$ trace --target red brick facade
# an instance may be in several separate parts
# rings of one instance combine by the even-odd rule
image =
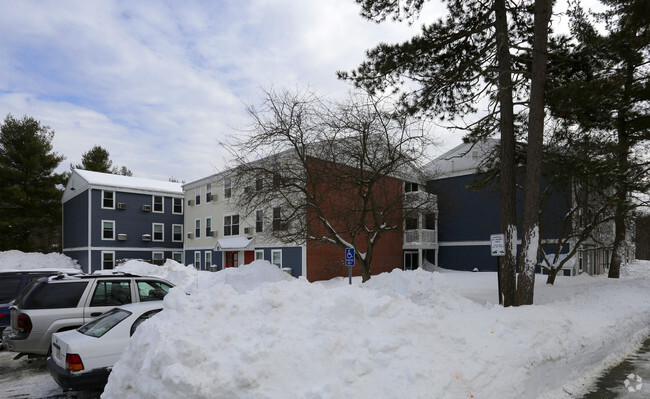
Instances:
[[[388,215],[389,224],[399,226],[396,230],[383,232],[381,238],[376,242],[370,269],[372,275],[403,267],[401,209],[401,200],[403,193],[403,182],[397,178],[383,177],[377,184],[373,191],[373,208]],[[321,207],[328,221],[339,231],[348,231],[354,227],[361,213],[354,211],[361,206],[357,187],[328,179],[326,174],[311,173],[320,178],[309,193],[319,195]],[[310,281],[325,280],[337,277],[348,277],[349,269],[344,262],[344,249],[333,244],[312,241],[308,241],[306,247],[306,257],[307,273],[306,278]],[[324,227],[312,210],[308,215],[308,235],[319,236],[327,235]],[[366,251],[365,238],[364,234],[357,234],[355,245],[358,251]],[[323,161],[313,159],[312,168],[325,169]],[[361,275],[360,267],[357,265],[352,268],[353,276]],[[341,234],[343,239],[350,241],[352,234]],[[367,226],[372,227],[374,220],[369,216]],[[353,171],[353,169],[336,166],[338,170]]]

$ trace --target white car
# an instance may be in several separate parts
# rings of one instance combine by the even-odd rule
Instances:
[[[163,305],[162,301],[153,301],[124,305],[110,310],[101,316],[77,329],[53,334],[51,345],[51,357],[47,357],[47,366],[50,373],[59,386],[66,390],[102,389],[105,385],[113,366],[119,359],[122,353],[127,346],[130,338],[140,324],[162,310]]]

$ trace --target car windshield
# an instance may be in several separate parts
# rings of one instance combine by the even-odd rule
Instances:
[[[96,319],[84,325],[77,330],[83,334],[93,337],[101,337],[118,324],[132,314],[132,313],[123,309],[114,308]]]
[[[17,276],[0,276],[0,303],[4,303],[10,300],[15,298],[19,288],[21,281],[21,277]]]

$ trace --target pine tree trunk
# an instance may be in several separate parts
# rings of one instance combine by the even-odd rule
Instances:
[[[630,140],[627,125],[627,109],[630,103],[630,91],[633,83],[634,75],[634,65],[628,60],[626,71],[625,85],[617,118],[617,133],[618,137],[617,150],[618,183],[616,189],[616,207],[614,220],[615,226],[615,234],[609,271],[608,278],[619,278],[621,265],[623,261],[623,252],[625,249],[626,227],[625,223],[626,215],[627,187],[626,182],[629,165]]]
[[[497,45],[497,55],[499,74],[498,80],[499,86],[498,96],[500,111],[500,131],[501,135],[500,152],[500,189],[501,231],[505,234],[506,256],[499,258],[499,283],[501,292],[499,293],[502,304],[506,307],[514,305],[516,296],[516,248],[517,244],[516,223],[516,176],[513,97],[509,47],[507,17],[505,0],[495,0],[495,29]]]
[[[544,127],[544,86],[546,70],[548,27],[551,15],[552,0],[536,0],[534,20],[531,87],[528,134],[528,145],[526,171],[526,180],[523,225],[524,236],[522,242],[522,251],[520,259],[520,272],[517,282],[517,305],[528,305],[533,303],[534,291],[535,268],[537,264],[540,239],[539,234],[539,210],[541,203],[541,171]]]

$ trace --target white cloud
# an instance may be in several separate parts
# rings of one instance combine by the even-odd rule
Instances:
[[[171,176],[187,180],[197,179],[212,173],[223,164],[225,155],[215,142],[248,124],[244,105],[257,100],[260,88],[307,87],[336,96],[346,93],[347,84],[336,79],[335,70],[351,70],[364,59],[364,51],[381,41],[398,42],[409,38],[418,28],[396,23],[374,24],[358,16],[359,8],[353,0],[253,0],[245,2],[236,0],[173,2],[146,1],[130,2],[41,1],[28,0],[18,2],[0,1],[0,112],[3,116],[10,112],[17,116],[27,114],[50,125],[56,132],[54,150],[68,157],[63,166],[80,162],[81,154],[96,144],[108,149],[115,164],[128,166],[138,176],[165,179]],[[432,6],[426,16],[434,15],[440,10]]]

